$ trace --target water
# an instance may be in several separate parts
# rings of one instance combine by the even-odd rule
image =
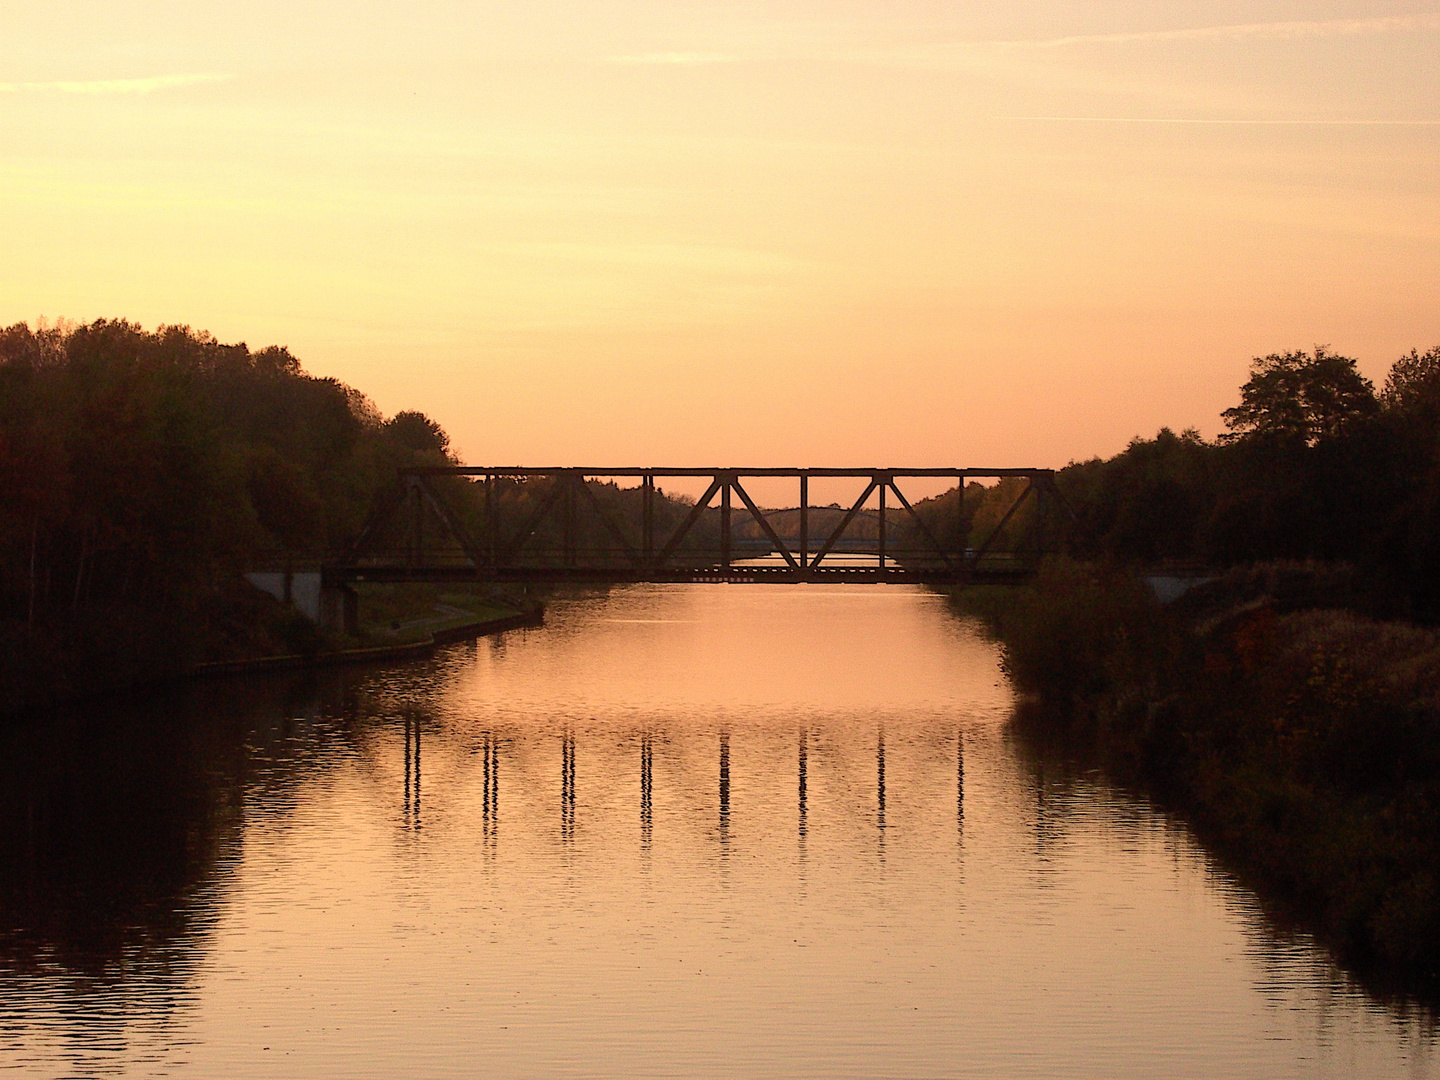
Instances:
[[[0,777],[0,1066],[20,1076],[381,1077],[1417,1077],[1438,1074],[1434,1025],[1424,1009],[1367,998],[1305,937],[1281,932],[1182,826],[1091,772],[1022,742],[1006,724],[1015,704],[993,645],[934,596],[905,587],[697,586],[623,588],[555,600],[544,626],[451,648],[417,665],[204,684],[9,740]]]

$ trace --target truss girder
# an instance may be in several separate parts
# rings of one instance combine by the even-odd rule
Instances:
[[[988,578],[1007,579],[1026,573],[1024,538],[1012,535],[1013,549],[1004,553],[996,547],[1009,529],[1013,535],[1023,505],[1035,506],[1029,520],[1035,556],[1044,552],[1046,508],[1069,510],[1055,485],[1053,471],[1040,469],[790,469],[770,468],[732,469],[653,467],[594,468],[464,467],[407,468],[380,499],[350,553],[326,566],[333,575],[356,580],[485,580],[494,582],[743,580],[748,581],[920,581],[946,583]],[[964,501],[966,480],[1019,478],[1027,481],[996,524],[970,548]],[[897,480],[952,478],[956,481],[956,543],[948,548],[912,504]],[[811,554],[809,529],[816,511],[834,511],[809,504],[809,482],[817,478],[852,478],[865,481],[863,490]],[[477,544],[463,520],[432,482],[438,476],[483,481],[483,544]],[[660,478],[706,479],[706,490],[679,521],[657,521],[656,481]],[[755,502],[741,480],[791,478],[799,480],[799,507],[766,512]],[[404,559],[370,550],[385,521],[401,506],[412,508]],[[597,494],[596,481],[638,477],[638,505],[632,522],[627,494],[607,505]],[[892,547],[887,526],[887,493],[913,527],[905,548]],[[757,525],[762,537],[736,540],[731,497],[738,497],[746,519]],[[799,543],[778,534],[771,516],[799,511]],[[589,532],[607,535],[612,547],[581,546],[579,505],[589,511]],[[862,513],[875,518],[875,541],[858,540],[846,534]],[[425,548],[421,525],[426,507],[447,535]],[[836,558],[858,553],[875,557],[876,565],[834,564]],[[560,547],[544,549],[532,542],[547,524]],[[760,549],[779,555],[784,565],[755,565]],[[506,520],[518,517],[522,523],[510,532]],[[695,527],[709,518],[701,536]],[[866,506],[877,499],[879,512]]]

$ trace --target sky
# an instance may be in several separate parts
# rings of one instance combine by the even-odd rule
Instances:
[[[1253,356],[1323,344],[1354,358],[1377,385],[1400,353],[1440,344],[1440,3],[1249,0],[686,0],[414,0],[0,1],[0,323],[124,317],[147,327],[185,323],[227,342],[288,345],[312,374],[338,377],[367,393],[386,414],[419,408],[445,425],[462,460],[477,465],[1053,466],[1115,452],[1164,426],[1215,435]]]

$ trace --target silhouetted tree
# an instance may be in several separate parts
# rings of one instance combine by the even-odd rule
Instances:
[[[1329,352],[1325,346],[1316,346],[1313,353],[1293,352],[1257,357],[1252,362],[1250,379],[1241,387],[1241,405],[1225,410],[1222,415],[1231,434],[1221,437],[1228,441],[1247,438],[1312,446],[1322,439],[1337,437],[1353,422],[1373,416],[1379,409],[1373,385],[1357,371],[1355,360]]]
[[[1387,409],[1422,417],[1432,425],[1440,425],[1440,344],[1421,355],[1415,348],[1395,362],[1389,374],[1380,399]]]
[[[398,413],[384,424],[388,436],[402,446],[415,451],[434,451],[443,455],[448,452],[449,438],[440,425],[421,411],[407,410]]]

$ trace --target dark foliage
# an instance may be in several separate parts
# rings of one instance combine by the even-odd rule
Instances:
[[[448,451],[449,439],[441,426],[421,412],[409,410],[398,413],[385,423],[385,427],[390,436],[401,445],[415,451],[433,451],[443,454]]]
[[[237,583],[239,570],[312,558],[343,546],[360,529],[378,488],[392,480],[397,465],[446,463],[444,432],[424,415],[408,412],[386,424],[363,395],[335,380],[309,377],[286,349],[225,345],[185,327],[163,327],[152,333],[124,321],[100,321],[82,326],[31,329],[22,323],[0,331],[0,640],[0,696],[6,712],[93,689],[165,675],[238,647],[257,647],[268,633],[281,647],[316,634],[286,611],[268,612]]]
[[[282,653],[311,654],[344,642],[243,583],[244,570],[308,566],[349,551],[364,534],[370,554],[405,548],[414,515],[374,513],[394,503],[399,467],[452,465],[446,431],[422,412],[404,411],[385,421],[363,394],[333,379],[310,377],[286,348],[228,345],[186,327],[162,327],[152,333],[124,321],[99,321],[81,326],[0,329],[0,714],[18,712],[96,691],[166,678],[201,662]],[[505,479],[491,493],[510,530],[534,518],[530,532],[503,538],[537,560],[559,560],[565,532],[581,546],[640,546],[640,491],[592,481],[568,495],[551,479]],[[431,483],[448,508],[442,522],[427,505],[423,525],[431,543],[454,542],[450,521],[478,539],[486,528],[484,486],[459,477],[436,477]],[[671,529],[687,516],[689,504],[657,493],[652,508],[656,530]],[[695,526],[685,545],[718,547],[718,512],[711,510]]]
[[[1212,444],[1193,433],[1163,430],[1152,440],[1136,440],[1116,458],[1071,465],[1057,479],[1075,515],[1064,532],[1064,547],[1073,554],[1141,565],[1188,564],[1220,569],[1260,560],[1313,559],[1352,563],[1383,593],[1386,610],[1429,622],[1440,615],[1440,347],[1397,360],[1382,395],[1355,371],[1353,361],[1318,348],[1312,354],[1294,353],[1256,358],[1239,407],[1226,411],[1231,434]]]
[[[1355,570],[1319,564],[1262,564],[1235,570],[1167,607],[1159,606],[1130,573],[1062,558],[1049,560],[1027,588],[962,594],[961,601],[991,622],[1004,645],[1005,665],[1017,686],[1035,697],[1021,722],[1048,737],[1062,730],[1124,778],[1143,781],[1164,801],[1184,811],[1248,879],[1290,916],[1300,918],[1371,976],[1430,994],[1440,985],[1440,668],[1440,633],[1404,623],[1383,622],[1348,611],[1375,591]]]
[[[1355,360],[1328,352],[1325,346],[1317,346],[1311,354],[1297,351],[1254,358],[1250,378],[1241,389],[1241,404],[1222,413],[1231,433],[1223,438],[1228,441],[1245,438],[1309,446],[1343,435],[1354,424],[1376,413],[1377,405],[1373,385],[1358,373]]]

